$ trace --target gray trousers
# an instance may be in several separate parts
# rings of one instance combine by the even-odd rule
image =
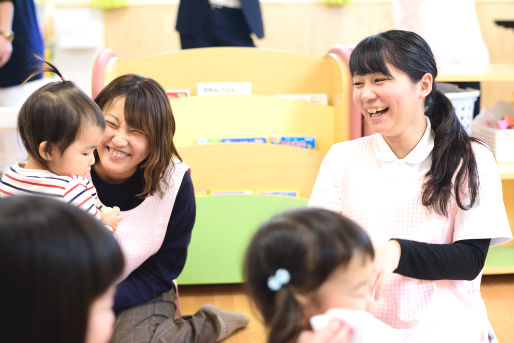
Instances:
[[[175,318],[176,305],[176,291],[173,289],[154,299],[135,307],[127,309],[118,314],[114,326],[114,332],[110,343],[167,343],[180,342],[211,343],[215,342],[219,334],[219,325],[216,316],[206,311],[201,310],[190,316],[183,316],[179,318]]]

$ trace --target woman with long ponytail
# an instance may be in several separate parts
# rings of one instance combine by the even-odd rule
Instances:
[[[480,293],[480,281],[489,246],[500,244],[512,239],[503,201],[500,176],[492,153],[483,143],[468,135],[461,124],[449,99],[436,88],[437,67],[430,47],[422,37],[410,31],[392,30],[365,38],[355,47],[350,59],[350,70],[353,80],[353,98],[364,118],[376,134],[351,141],[334,144],[322,163],[309,203],[310,206],[327,208],[346,215],[366,229],[376,248],[375,268],[377,272],[374,290],[374,315],[391,326],[408,330],[410,337],[406,341],[446,342],[450,336],[463,343],[493,336]]]

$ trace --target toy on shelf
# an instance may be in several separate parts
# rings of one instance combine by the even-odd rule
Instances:
[[[498,129],[503,129],[501,130],[510,129],[514,129],[514,116],[509,115],[505,115],[502,119],[497,120],[497,125]]]

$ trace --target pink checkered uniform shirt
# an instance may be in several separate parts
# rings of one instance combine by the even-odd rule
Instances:
[[[430,123],[427,118],[427,129],[417,146],[403,159],[398,159],[391,150],[382,136],[378,134],[351,141],[335,144],[324,158],[308,206],[327,208],[344,214],[360,224],[370,235],[376,248],[392,238],[399,238],[431,243],[445,244],[467,239],[491,238],[491,245],[497,245],[513,239],[503,202],[500,176],[493,156],[489,149],[479,144],[473,144],[478,167],[480,184],[479,201],[471,210],[464,211],[457,206],[454,198],[450,204],[448,217],[444,217],[428,210],[421,202],[422,187],[425,175],[431,164],[431,153],[434,143]],[[405,342],[451,342],[456,336],[459,342],[485,342],[488,324],[485,307],[480,294],[481,273],[474,281],[452,281],[448,280],[432,281],[420,280],[393,274],[383,288],[381,297],[374,305],[373,315],[395,328],[410,329]],[[464,203],[469,203],[466,195]]]
[[[161,180],[161,186],[164,193],[162,197],[157,194],[148,197],[138,206],[130,210],[121,212],[123,218],[113,235],[120,245],[125,259],[125,268],[119,281],[124,280],[130,273],[136,269],[151,256],[157,252],[163,243],[174,204],[184,175],[190,169],[186,164],[177,159],[173,159],[174,165],[171,162],[165,174],[165,179],[168,184]]]

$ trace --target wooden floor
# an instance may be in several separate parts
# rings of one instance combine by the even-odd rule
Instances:
[[[180,303],[183,314],[193,314],[201,305],[209,303],[226,310],[237,311],[245,314],[252,319],[247,328],[236,333],[224,341],[226,343],[265,343],[265,330],[256,312],[250,305],[246,296],[242,285],[210,285],[208,286],[180,286]],[[482,294],[487,307],[489,318],[495,330],[500,343],[505,343],[514,342],[514,275],[489,275],[483,277],[482,286]]]

